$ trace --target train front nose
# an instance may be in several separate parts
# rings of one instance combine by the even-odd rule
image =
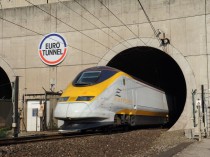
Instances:
[[[74,119],[86,117],[90,112],[89,104],[84,102],[76,102],[72,103],[58,103],[54,111],[54,117],[58,119]]]

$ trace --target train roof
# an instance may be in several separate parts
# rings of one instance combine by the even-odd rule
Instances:
[[[83,71],[83,72],[88,71],[95,71],[100,70],[100,71],[104,70],[113,71],[117,73],[118,72],[120,72],[120,70],[107,66],[97,66],[89,68],[88,68],[84,70]]]
[[[115,72],[115,73],[122,72],[128,75],[134,79],[140,82],[145,84],[146,85],[150,86],[157,89],[158,90],[162,91],[163,92],[165,91],[161,88],[153,85],[138,78],[124,72],[119,70],[112,67],[106,66],[96,66],[94,67],[88,68],[82,71],[81,74],[82,72],[91,71],[101,71],[105,70]]]

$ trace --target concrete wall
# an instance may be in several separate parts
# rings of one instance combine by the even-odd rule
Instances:
[[[3,1],[1,0],[0,3],[0,7],[2,7],[4,9],[13,8],[24,7],[32,5],[30,3],[30,2],[34,4],[35,5],[49,4],[58,2],[58,0],[27,0],[28,1],[22,0],[3,0]],[[74,1],[72,0],[59,0],[59,1],[63,2],[64,1]]]
[[[131,0],[103,0],[104,6],[97,0],[83,0],[58,2],[57,0],[49,0],[47,5],[47,0],[30,0],[30,2],[38,5],[42,10],[24,1],[14,0],[9,1],[1,1],[2,7],[0,11],[0,16],[5,20],[0,20],[0,65],[7,73],[11,81],[14,75],[22,76],[20,80],[20,95],[27,93],[43,93],[42,87],[49,90],[51,82],[56,83],[55,91],[63,90],[66,86],[82,69],[97,65],[104,65],[118,53],[126,49],[131,47],[144,45],[140,38],[150,46],[163,50],[159,45],[137,1]],[[170,39],[171,43],[167,48],[166,53],[172,56],[182,69],[187,83],[187,100],[184,112],[178,123],[174,127],[174,129],[187,128],[191,128],[191,91],[196,88],[200,89],[200,85],[204,84],[206,88],[209,88],[209,60],[208,56],[210,48],[210,40],[209,36],[210,30],[210,0],[141,0],[143,6],[151,20],[155,28],[165,32],[166,37]],[[56,67],[47,67],[40,59],[38,53],[38,46],[43,36],[52,32],[56,32],[60,33],[67,39],[68,45],[68,53],[66,58],[61,64]]]

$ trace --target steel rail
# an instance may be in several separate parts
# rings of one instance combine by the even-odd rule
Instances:
[[[46,141],[56,140],[72,138],[86,137],[89,136],[99,135],[102,133],[94,132],[80,133],[76,132],[78,133],[73,132],[75,133],[68,133],[62,134],[58,133],[49,135],[50,134],[38,134],[27,136],[18,137],[14,138],[10,138],[0,139],[0,147],[3,146],[13,145],[27,143],[41,142]]]

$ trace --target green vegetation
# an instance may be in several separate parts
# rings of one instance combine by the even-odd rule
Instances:
[[[7,133],[9,129],[7,128],[0,128],[0,138],[5,138],[7,135]]]

